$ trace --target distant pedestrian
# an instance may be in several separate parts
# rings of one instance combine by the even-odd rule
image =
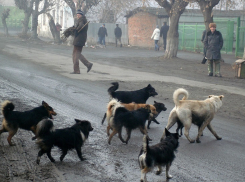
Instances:
[[[99,39],[99,41],[101,45],[106,46],[105,43],[105,36],[108,36],[107,31],[106,27],[105,29],[105,24],[103,24],[101,28],[100,26],[98,33]]]
[[[213,76],[213,62],[215,66],[215,76],[218,77],[222,77],[222,76],[220,73],[221,52],[220,52],[223,46],[223,40],[221,32],[217,31],[216,28],[216,24],[214,23],[210,23],[209,26],[210,30],[207,33],[204,40],[204,43],[206,51],[206,55],[208,62],[208,76]]]
[[[117,46],[117,39],[120,43],[120,47],[122,47],[121,39],[122,33],[122,31],[118,24],[116,24],[116,27],[114,31],[115,36],[116,48]]]
[[[56,40],[59,45],[61,42],[60,37],[60,33],[62,30],[62,26],[57,22],[55,26],[56,28],[57,36]]]
[[[153,32],[152,37],[151,35],[151,39],[154,39],[155,43],[155,51],[159,51],[158,40],[159,42],[160,36],[160,30],[158,24]]]
[[[164,50],[166,50],[166,48],[167,34],[169,29],[169,25],[168,27],[167,22],[164,22],[162,27],[161,28],[160,33],[160,37],[163,37],[163,40]]]
[[[7,25],[6,20],[9,16],[10,9],[9,8],[5,10],[4,8],[4,12],[3,10],[1,17],[2,19],[2,23],[5,35],[8,36],[9,36],[8,29]]]
[[[73,74],[80,74],[79,63],[79,59],[87,68],[87,72],[89,72],[94,64],[91,63],[81,54],[83,47],[85,44],[87,37],[87,33],[88,27],[87,20],[85,16],[81,10],[77,10],[77,23],[74,28],[75,28],[74,38],[73,45],[74,45],[73,52],[73,67],[74,71],[70,73]]]

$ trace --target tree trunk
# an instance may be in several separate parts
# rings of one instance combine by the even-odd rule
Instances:
[[[51,17],[50,13],[46,13],[48,17],[49,21],[49,25],[50,29],[51,32],[55,43],[60,44],[61,43],[60,36],[60,32],[58,32],[52,16]]]
[[[2,22],[4,30],[5,35],[8,36],[9,36],[8,29],[6,22],[6,19],[2,18]]]
[[[179,41],[179,36],[178,29],[179,19],[181,15],[181,14],[177,13],[179,14],[172,14],[172,16],[170,18],[170,25],[169,30],[167,36],[167,42],[166,49],[165,53],[164,58],[172,58],[177,56],[178,47]]]
[[[24,12],[25,16],[23,21],[22,22],[23,26],[22,31],[22,35],[23,37],[27,37],[27,33],[29,28],[28,25],[29,27],[30,15],[31,17],[31,12]]]
[[[36,0],[35,3],[35,7],[32,13],[32,32],[31,39],[37,39],[38,35],[37,33],[38,19],[39,12],[38,11],[39,4],[40,0]]]
[[[214,0],[208,1],[204,0],[201,0],[197,1],[199,5],[203,15],[204,19],[205,27],[208,32],[209,28],[209,24],[212,23],[213,23],[213,16],[212,11],[214,6],[216,6],[219,2],[221,0]]]

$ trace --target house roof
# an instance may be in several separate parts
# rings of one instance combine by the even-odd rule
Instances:
[[[164,8],[145,7],[139,7],[129,12],[124,16],[128,18],[139,12],[147,12],[154,15],[158,16],[159,18],[164,17],[169,17],[167,13]],[[238,17],[242,15],[243,11],[241,10],[213,10],[213,12],[214,16],[219,17],[226,16],[234,17]],[[200,14],[202,16],[200,9],[186,9],[183,14],[184,15],[195,15]]]
[[[128,18],[139,12],[147,12],[151,14],[155,15],[159,17],[169,17],[167,13],[164,8],[160,8],[148,7],[139,7],[135,9],[127,13],[129,14],[126,15],[124,16]]]

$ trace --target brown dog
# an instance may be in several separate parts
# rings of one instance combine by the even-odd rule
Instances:
[[[15,106],[12,102],[8,101],[4,101],[2,104],[1,110],[4,117],[2,124],[2,128],[0,131],[0,135],[4,132],[9,132],[9,136],[8,136],[7,140],[10,146],[14,145],[11,141],[12,138],[16,133],[19,127],[20,128],[31,131],[36,135],[36,129],[37,125],[42,119],[47,118],[53,119],[52,115],[56,115],[56,112],[54,112],[53,108],[46,103],[46,102],[42,101],[42,105],[31,110],[22,112],[18,111],[13,111]]]
[[[198,134],[196,138],[196,139],[197,144],[201,142],[199,138],[202,134],[206,126],[216,138],[217,140],[221,140],[222,138],[218,136],[216,132],[214,130],[211,125],[211,122],[214,117],[214,116],[217,111],[222,105],[222,99],[225,97],[222,95],[219,96],[211,95],[205,100],[187,100],[188,98],[188,91],[182,88],[179,88],[174,92],[173,97],[173,101],[174,99],[175,106],[170,113],[167,126],[166,127],[167,130],[171,128],[178,120],[184,125],[185,129],[185,133],[184,133],[186,137],[189,141],[190,143],[194,143],[195,141],[189,137],[189,131],[192,123],[198,126],[199,128]],[[179,95],[184,95],[183,99],[181,100],[178,99]],[[163,132],[162,140],[164,138],[165,134],[165,132]]]
[[[115,99],[113,99],[108,103],[107,108],[106,116],[108,123],[107,130],[107,134],[109,137],[110,133],[110,129],[112,129],[109,124],[111,119],[113,119],[114,114],[115,110],[115,107],[124,107],[129,111],[133,111],[141,108],[145,108],[147,106],[149,107],[151,111],[151,115],[150,115],[149,119],[151,119],[158,115],[158,111],[157,113],[155,106],[148,104],[140,104],[132,103],[126,104],[119,102]],[[156,120],[153,120],[153,121],[158,123],[159,124]]]

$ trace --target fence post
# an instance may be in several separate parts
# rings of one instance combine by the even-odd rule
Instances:
[[[196,49],[197,35],[197,24],[196,22],[195,33],[195,37],[194,46],[194,50],[196,53]]]
[[[180,50],[183,50],[184,46],[184,39],[185,27],[185,23],[183,23],[182,37],[182,49]]]
[[[240,17],[238,17],[237,20],[237,25],[236,38],[236,47],[235,56],[237,57],[238,56],[239,44],[239,38],[240,24]]]

